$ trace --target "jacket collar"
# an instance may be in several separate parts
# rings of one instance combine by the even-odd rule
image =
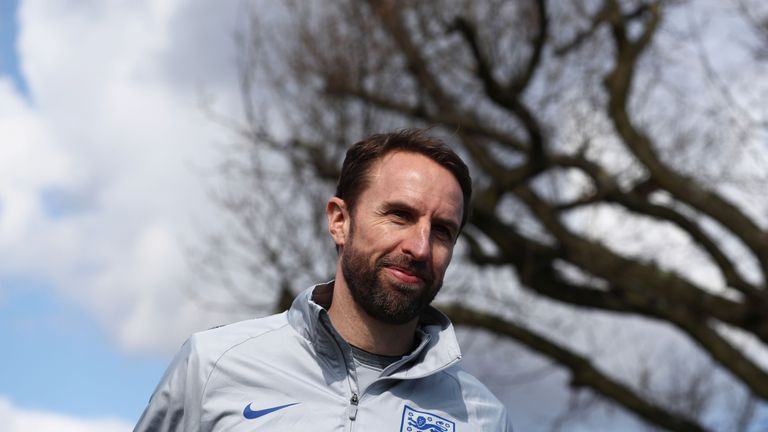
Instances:
[[[397,364],[409,363],[407,367],[394,370],[390,377],[409,378],[419,378],[436,372],[445,368],[458,361],[461,357],[460,349],[451,323],[447,316],[430,305],[421,315],[418,330],[421,342],[416,349]],[[318,355],[334,357],[337,352],[336,344],[342,349],[344,357],[351,358],[351,347],[334,331],[329,332],[323,325],[321,319],[330,324],[327,314],[327,309],[331,303],[334,285],[334,280],[308,288],[297,296],[288,312],[288,320],[291,326],[314,346]]]

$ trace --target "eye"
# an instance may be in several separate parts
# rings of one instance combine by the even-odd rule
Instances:
[[[386,215],[388,216],[396,222],[400,223],[409,220],[410,215],[407,211],[399,209],[392,209],[388,211],[387,210]]]
[[[399,219],[405,219],[409,218],[409,214],[407,211],[399,209],[393,209],[388,212],[388,214],[392,216]]]
[[[433,229],[436,234],[441,240],[452,241],[454,236],[452,230],[446,226],[442,225],[436,225]]]

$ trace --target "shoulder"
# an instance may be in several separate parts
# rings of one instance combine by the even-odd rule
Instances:
[[[507,432],[512,431],[505,406],[498,399],[484,384],[471,374],[465,370],[459,365],[455,365],[443,371],[443,373],[451,377],[458,387],[462,398],[470,416],[474,418],[475,422],[481,426],[482,431]]]
[[[489,403],[495,405],[502,406],[502,404],[484,384],[471,374],[464,369],[461,365],[454,365],[441,372],[447,375],[460,387],[462,395],[467,401]]]
[[[189,354],[196,357],[204,363],[216,362],[229,351],[240,346],[245,343],[260,339],[272,333],[284,331],[289,328],[285,313],[282,313],[262,318],[252,319],[221,326],[195,333],[190,337],[186,344]]]
[[[183,430],[199,430],[206,390],[211,377],[229,353],[238,352],[237,348],[245,346],[248,341],[257,341],[264,337],[285,331],[289,327],[284,313],[264,318],[248,320],[193,334],[183,345],[168,368],[152,396],[149,403],[134,431]],[[278,335],[285,340],[285,334]]]

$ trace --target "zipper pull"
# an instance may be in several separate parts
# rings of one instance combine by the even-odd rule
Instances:
[[[348,408],[348,415],[350,420],[355,420],[357,412],[359,400],[357,394],[355,393],[354,392],[350,400],[350,404]]]

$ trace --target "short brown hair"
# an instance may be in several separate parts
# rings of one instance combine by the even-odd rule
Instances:
[[[467,166],[456,153],[441,140],[430,136],[422,129],[405,129],[399,131],[383,134],[374,134],[361,141],[354,144],[347,151],[338,182],[335,196],[344,200],[351,211],[360,195],[368,184],[368,174],[373,163],[390,153],[396,151],[415,153],[426,156],[451,172],[458,182],[461,188],[463,196],[463,213],[460,227],[463,228],[468,218],[472,191],[471,178]]]

